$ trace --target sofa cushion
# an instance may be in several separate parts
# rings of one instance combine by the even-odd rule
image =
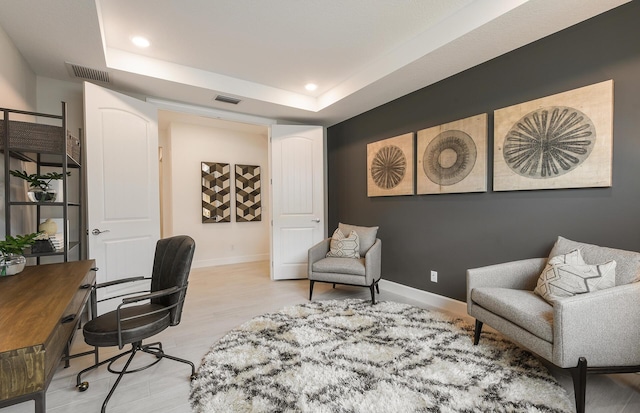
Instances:
[[[487,310],[515,324],[547,342],[553,342],[553,306],[532,291],[502,288],[484,287],[480,288],[474,288],[471,292],[471,300]]]
[[[359,253],[361,257],[364,257],[367,251],[372,247],[376,240],[377,234],[379,227],[378,226],[372,227],[365,227],[339,223],[339,228],[344,234],[348,234],[352,231],[355,231],[359,235],[360,248]]]
[[[616,262],[612,261],[599,265],[588,265],[584,261],[578,248],[566,254],[557,256],[550,258],[545,268],[542,272],[538,280],[537,285],[533,291],[551,303],[564,297],[570,297],[577,294],[582,294],[613,287],[615,286],[615,274]]]
[[[348,274],[365,276],[365,263],[364,259],[326,257],[312,264],[312,272],[329,273]]]
[[[616,261],[616,285],[623,285],[633,282],[640,281],[640,253],[636,252],[605,247],[573,241],[559,236],[548,257],[566,254],[568,252],[579,248],[586,264],[592,265],[604,263],[610,261]]]
[[[330,243],[330,251],[325,255],[328,257],[356,258],[360,258],[359,250],[360,246],[358,234],[352,230],[347,238],[338,227],[333,234]]]

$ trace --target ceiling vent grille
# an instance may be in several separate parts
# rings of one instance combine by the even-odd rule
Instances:
[[[236,98],[231,97],[222,95],[217,95],[214,100],[217,101],[230,104],[236,105],[241,102],[241,100]]]
[[[70,75],[74,77],[83,79],[92,80],[105,83],[110,83],[110,77],[108,72],[100,70],[78,65],[66,62],[68,70]]]

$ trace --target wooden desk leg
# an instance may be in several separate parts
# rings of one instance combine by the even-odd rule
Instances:
[[[35,413],[46,413],[46,391],[42,391],[37,393],[36,393],[34,397],[35,405]]]
[[[68,342],[64,349],[63,359],[65,363],[64,368],[66,368],[70,367],[70,345]]]

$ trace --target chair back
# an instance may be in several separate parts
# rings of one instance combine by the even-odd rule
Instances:
[[[157,291],[173,287],[178,287],[183,288],[180,292],[151,300],[152,303],[167,306],[178,304],[170,310],[170,317],[172,326],[179,324],[187,287],[188,283],[188,278],[195,249],[195,241],[189,236],[181,235],[158,240],[156,246],[151,283],[151,292]]]

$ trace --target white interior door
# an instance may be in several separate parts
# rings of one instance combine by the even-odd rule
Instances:
[[[157,109],[151,104],[84,82],[84,99],[88,211],[87,218],[89,257],[96,260],[98,283],[134,276],[151,276],[155,245],[160,236],[159,205]],[[107,287],[99,290],[99,299],[121,294],[132,287]],[[102,313],[112,309],[119,304],[119,300],[99,304],[98,312]]]
[[[324,137],[324,128],[316,126],[305,126],[273,125],[271,129],[270,150],[271,154],[272,206],[271,279],[284,279],[307,278],[307,253],[309,248],[324,238],[325,232]]]

